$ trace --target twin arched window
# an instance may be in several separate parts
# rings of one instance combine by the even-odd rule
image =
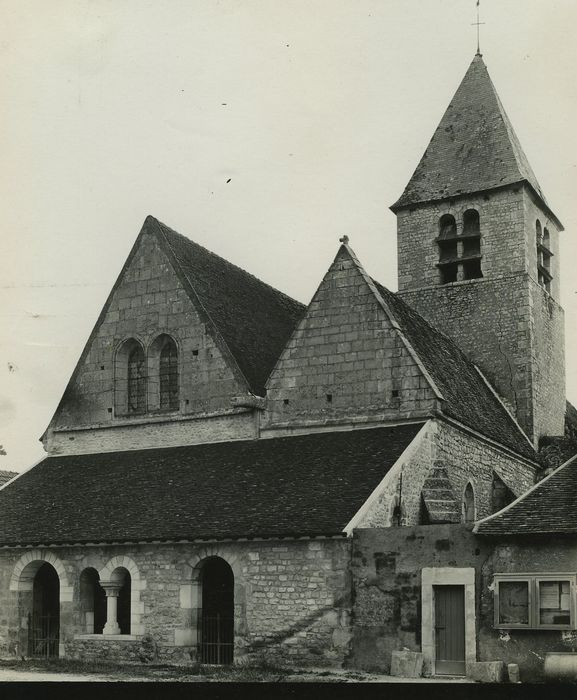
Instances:
[[[454,216],[450,214],[443,215],[439,221],[439,234],[436,240],[439,251],[439,261],[437,265],[440,272],[440,284],[445,284],[456,281],[474,279],[483,277],[481,266],[480,239],[480,218],[477,210],[471,209],[466,211],[463,216],[463,229],[460,236],[457,229],[457,223]]]
[[[124,341],[117,352],[115,366],[115,402],[117,415],[137,415],[152,411],[171,411],[179,409],[179,374],[178,349],[175,341],[170,335],[162,334],[155,339],[146,352],[140,342],[133,338]]]

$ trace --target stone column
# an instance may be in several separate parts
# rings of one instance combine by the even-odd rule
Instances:
[[[103,631],[103,635],[120,635],[120,628],[117,621],[117,602],[120,589],[122,586],[122,582],[112,581],[101,581],[100,584],[106,593],[107,609],[107,619]]]

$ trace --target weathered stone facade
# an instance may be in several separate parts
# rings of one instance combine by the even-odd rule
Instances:
[[[434,410],[436,398],[426,378],[394,329],[389,318],[378,302],[358,265],[343,246],[310,303],[306,314],[287,345],[270,377],[267,388],[267,407],[262,424],[263,430],[286,427],[292,430],[300,426],[345,423],[357,420],[387,421],[427,416]]]
[[[446,470],[458,509],[461,514],[464,492],[467,484],[471,484],[475,499],[475,518],[483,518],[494,512],[492,497],[493,474],[497,475],[516,496],[520,495],[533,485],[535,477],[535,466],[479,439],[464,429],[458,428],[442,420],[430,420],[416,438],[404,457],[388,472],[377,495],[354,525],[359,528],[380,528],[394,525],[413,526],[422,524],[422,512],[421,495],[425,480],[436,464],[440,465]],[[394,523],[393,512],[394,507],[400,508],[399,519]]]
[[[352,613],[354,622],[351,652],[348,663],[353,666],[383,672],[389,672],[392,651],[405,648],[420,652],[423,648],[423,601],[426,584],[422,572],[432,569],[442,572],[469,569],[474,577],[474,594],[473,621],[476,633],[475,656],[477,661],[501,661],[519,664],[522,682],[543,680],[545,654],[552,651],[577,652],[577,639],[574,630],[528,629],[496,629],[494,622],[494,574],[565,574],[577,571],[577,548],[572,540],[546,537],[496,542],[488,538],[474,535],[469,527],[462,525],[437,525],[431,526],[356,530],[353,539],[352,577],[355,594]],[[425,673],[431,673],[432,667],[425,665]]]
[[[60,583],[60,654],[67,657],[143,662],[153,660],[186,663],[196,660],[202,597],[202,565],[210,557],[220,557],[231,566],[234,576],[234,661],[265,659],[284,663],[287,659],[302,665],[341,665],[347,655],[350,637],[350,539],[333,539],[257,541],[199,545],[187,544],[148,544],[121,546],[54,547],[40,550],[5,549],[0,554],[0,652],[1,656],[27,654],[27,617],[32,605],[32,573],[46,560],[56,569]],[[87,623],[81,600],[80,574],[89,567],[99,572],[101,580],[106,580],[108,570],[118,566],[126,568],[131,573],[131,634],[115,635],[87,634]]]
[[[232,398],[248,393],[246,384],[225,356],[195,307],[156,238],[145,226],[98,322],[46,434],[45,445],[49,453],[71,453],[177,445],[253,437],[256,429],[254,416],[246,416],[247,410],[232,410]],[[154,340],[161,334],[168,334],[177,342],[179,361],[179,408],[168,412],[150,408],[143,415],[119,415],[119,395],[126,392],[126,382],[117,381],[116,353],[124,341],[132,337],[141,343],[146,355]]]
[[[565,405],[563,312],[558,303],[559,283],[557,226],[524,185],[425,204],[397,212],[398,224],[399,294],[431,323],[451,337],[480,367],[514,411],[520,423],[537,445],[540,436],[563,434]],[[444,214],[454,215],[458,234],[463,234],[463,214],[471,208],[479,212],[483,278],[440,284],[438,243],[439,221]],[[537,252],[535,227],[537,218],[547,227],[550,235],[552,285],[550,294],[537,284]]]

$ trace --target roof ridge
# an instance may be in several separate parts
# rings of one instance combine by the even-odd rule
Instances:
[[[201,244],[184,235],[173,229],[155,217],[151,216],[152,219],[163,229],[177,236],[188,244],[191,244],[201,249],[206,254],[223,262],[255,280],[255,281],[287,299],[289,301],[306,308],[306,305],[282,291],[261,279],[252,273],[237,265],[220,255],[210,250]],[[179,257],[175,254],[177,258]]]

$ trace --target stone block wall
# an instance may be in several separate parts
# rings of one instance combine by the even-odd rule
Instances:
[[[421,493],[425,480],[435,465],[440,465],[446,470],[460,512],[466,486],[470,482],[474,493],[477,520],[493,513],[492,501],[493,473],[497,474],[515,495],[519,496],[535,483],[535,467],[524,460],[507,453],[442,420],[430,420],[405,455],[386,476],[379,493],[362,518],[354,526],[361,528],[394,526],[392,516],[395,506],[400,507],[402,526],[415,526],[422,523]]]
[[[475,589],[479,590],[481,579],[480,569],[490,552],[490,548],[473,537],[470,527],[459,525],[431,525],[429,526],[355,530],[353,537],[352,578],[355,595],[352,613],[353,625],[352,647],[348,665],[372,671],[389,673],[392,651],[407,648],[412,651],[421,652],[421,633],[422,569],[426,567],[473,567],[477,571]]]
[[[244,409],[231,409],[214,414],[199,414],[168,419],[155,417],[118,424],[113,421],[112,425],[89,428],[61,429],[51,431],[49,451],[50,455],[69,454],[82,454],[120,450],[136,450],[146,448],[172,447],[210,442],[257,439],[257,417],[255,411]]]
[[[556,226],[525,187],[516,187],[403,210],[398,213],[398,244],[399,292],[402,298],[439,329],[449,335],[480,368],[514,412],[519,422],[537,447],[540,436],[561,434],[565,402],[563,313],[557,302],[559,292],[558,231]],[[440,285],[437,263],[439,258],[438,247],[434,239],[439,235],[439,218],[448,212],[456,217],[458,233],[462,231],[463,213],[470,208],[476,208],[480,216],[482,266],[483,278]],[[537,285],[537,256],[535,226],[537,218],[549,229],[551,237],[553,285],[551,295]]]
[[[500,630],[494,628],[494,596],[493,575],[500,573],[528,574],[533,573],[562,574],[575,573],[577,569],[577,547],[574,538],[544,537],[530,537],[497,541],[487,538],[478,538],[484,548],[489,541],[493,549],[493,553],[482,566],[480,586],[479,632],[478,641],[480,661],[501,659],[506,663],[515,663],[519,665],[522,682],[542,681],[545,656],[547,652],[571,652],[577,654],[577,634],[575,630],[517,629]]]
[[[343,246],[312,300],[307,312],[284,351],[267,384],[267,407],[262,423],[263,429],[278,426],[348,421],[355,418],[375,416],[381,420],[417,417],[430,414],[435,402],[434,394],[376,299],[358,265]]]
[[[65,393],[47,434],[46,446],[49,453],[54,448],[65,453],[67,445],[73,452],[78,450],[75,440],[82,442],[82,438],[69,435],[62,438],[55,435],[54,429],[95,428],[99,430],[113,426],[142,426],[143,417],[165,419],[231,412],[231,398],[248,393],[246,385],[217,344],[182,285],[169,260],[159,245],[155,236],[143,229],[134,254],[118,285],[113,290],[109,306],[97,326],[70,386]],[[115,393],[126,391],[126,387],[115,385],[115,353],[126,339],[133,338],[141,343],[146,354],[156,338],[164,332],[177,341],[179,362],[179,409],[171,412],[148,411],[145,415],[118,415],[119,402],[115,398]],[[189,444],[210,438],[211,426],[206,429],[201,420],[187,424],[186,432],[191,436],[178,444]],[[105,442],[104,449],[123,449],[122,438],[126,431],[107,436],[102,431],[99,437]],[[142,447],[156,447],[157,430],[139,429]],[[149,376],[151,393],[154,377]],[[181,429],[178,440],[183,438]],[[137,431],[130,429],[131,436]]]
[[[524,203],[522,187],[489,192],[485,194],[473,195],[417,206],[411,209],[403,209],[397,213],[398,290],[402,292],[440,284],[440,276],[436,265],[439,261],[439,248],[435,240],[439,235],[439,220],[445,213],[455,217],[459,236],[463,231],[463,215],[469,209],[476,209],[479,213],[481,237],[482,272],[485,278],[527,272],[526,248],[525,244],[526,230]]]
[[[348,652],[350,636],[350,539],[278,540],[222,543],[218,545],[166,544],[147,544],[127,546],[80,546],[33,550],[3,550],[0,554],[0,652],[2,656],[26,655],[27,615],[31,603],[28,573],[36,562],[46,561],[50,557],[59,575],[61,586],[60,618],[61,622],[60,643],[61,655],[74,658],[190,663],[196,660],[200,611],[202,604],[202,564],[208,557],[219,556],[229,564],[234,574],[235,661],[267,660],[272,663],[303,665],[341,665]],[[80,596],[80,575],[88,566],[97,570],[104,581],[115,566],[124,566],[132,576],[131,634],[111,637],[88,634]]]

